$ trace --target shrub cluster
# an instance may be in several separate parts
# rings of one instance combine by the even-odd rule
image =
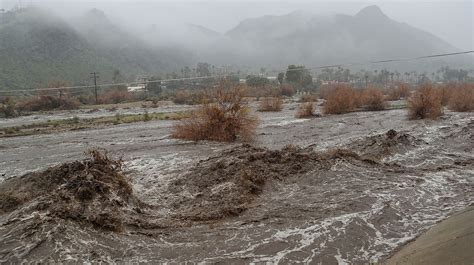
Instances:
[[[6,118],[16,117],[18,114],[15,108],[15,103],[10,97],[6,97],[0,101],[0,116],[2,116]]]
[[[321,85],[320,89],[319,90],[319,97],[322,99],[327,99],[328,95],[335,89],[335,87],[328,85]]]
[[[440,90],[436,88],[431,84],[427,83],[429,84],[424,84],[417,89],[413,95],[409,98],[408,103],[408,113],[410,119],[423,119],[427,118],[432,119],[436,119],[442,115],[442,100]]]
[[[440,92],[441,102],[443,106],[447,106],[449,102],[452,95],[453,90],[457,87],[457,84],[453,82],[449,82],[451,83],[444,84],[437,87],[439,94]]]
[[[259,111],[281,111],[283,108],[283,101],[280,96],[279,98],[278,96],[276,97],[266,97],[260,102]]]
[[[186,104],[191,105],[198,104],[202,104],[209,100],[212,100],[212,98],[208,97],[206,91],[199,91],[191,92],[187,90],[179,90],[172,96],[173,100],[172,101],[176,104]]]
[[[326,99],[323,109],[324,114],[341,114],[350,112],[362,107],[367,110],[372,111],[376,111],[386,109],[387,105],[383,92],[379,89],[372,87],[362,90],[357,90],[345,84],[337,84],[334,88],[325,90],[323,94]]]
[[[183,90],[179,91],[177,91],[173,99],[173,102],[176,104],[186,104],[188,101],[189,97],[189,93],[187,91]]]
[[[381,90],[378,89],[374,87],[369,87],[362,92],[361,100],[363,105],[365,109],[372,111],[376,111],[383,110],[386,108],[387,104],[385,100],[385,98]]]
[[[317,102],[318,98],[319,97],[315,94],[305,94],[301,96],[299,100],[301,102]]]
[[[306,102],[299,105],[297,112],[295,116],[297,118],[307,118],[315,116],[315,106],[314,102]]]
[[[449,99],[447,100],[449,109],[454,111],[465,112],[474,111],[474,84],[463,83],[465,84],[459,84],[451,88]]]
[[[405,99],[409,97],[411,92],[411,88],[409,84],[401,82],[398,82],[395,87],[393,87],[389,90],[388,97],[389,100],[394,100]]]
[[[98,103],[101,104],[115,104],[132,101],[134,99],[133,95],[129,92],[125,90],[111,90],[101,94],[98,98]]]
[[[353,110],[360,105],[360,97],[359,93],[352,88],[346,85],[340,84],[335,87],[335,88],[331,90],[326,92],[326,101],[323,108],[323,112],[326,114],[340,114],[347,113]]]
[[[215,100],[203,104],[198,110],[194,112],[190,118],[180,121],[173,126],[172,137],[180,139],[191,140],[195,141],[204,140],[221,141],[228,142],[235,141],[239,137],[245,141],[253,138],[258,123],[258,119],[250,113],[250,109],[247,103],[244,99],[244,92],[241,87],[226,88],[226,84],[223,80],[219,86],[211,95]]]
[[[43,96],[35,97],[19,102],[17,105],[17,109],[21,111],[34,111],[57,110],[67,110],[76,109],[80,106],[80,102],[76,98],[68,97],[62,96],[64,97],[60,97],[45,95],[41,95]]]
[[[281,95],[284,96],[292,97],[296,92],[295,88],[292,85],[288,84],[282,84],[281,87]]]

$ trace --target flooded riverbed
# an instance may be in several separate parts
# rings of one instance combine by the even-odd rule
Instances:
[[[56,164],[81,159],[85,149],[99,145],[117,156],[123,156],[125,172],[138,199],[150,206],[137,215],[154,222],[152,226],[131,226],[118,233],[102,230],[65,219],[52,219],[42,212],[24,208],[3,213],[0,218],[0,260],[9,262],[26,261],[189,262],[208,262],[241,263],[256,262],[287,263],[300,262],[329,264],[360,263],[382,261],[396,249],[441,220],[472,203],[474,183],[474,119],[470,113],[447,112],[439,121],[408,121],[405,109],[374,112],[361,112],[307,119],[294,119],[294,103],[288,103],[283,112],[258,114],[262,120],[253,145],[185,142],[168,138],[173,121],[157,121],[119,125],[104,129],[64,132],[58,134],[5,138],[0,143],[0,173],[4,182],[31,171],[41,170]],[[240,180],[245,175],[267,176],[258,181],[258,192],[250,192],[244,196]],[[195,179],[212,180],[201,186]],[[228,206],[218,204],[221,200],[230,202]],[[290,143],[297,149],[284,149]],[[226,214],[209,214],[209,210]],[[226,173],[225,169],[237,169]]]

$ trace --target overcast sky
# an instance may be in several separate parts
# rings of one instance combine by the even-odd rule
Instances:
[[[231,0],[200,1],[196,0],[154,1],[147,1],[121,0],[123,1],[101,0],[92,1],[82,0],[43,1],[35,0],[0,0],[0,8],[10,9],[13,5],[20,3],[24,5],[31,3],[48,7],[67,15],[74,15],[94,7],[104,10],[109,17],[116,20],[129,21],[139,24],[162,23],[180,21],[186,23],[199,24],[222,33],[234,27],[243,19],[268,15],[281,15],[297,10],[302,10],[317,14],[334,14],[339,13],[353,15],[366,6],[375,4],[379,6],[386,15],[400,22],[405,22],[411,25],[430,32],[440,37],[458,48],[465,50],[474,50],[474,21],[473,17],[474,11],[473,1],[461,1],[457,0],[445,1],[393,1],[352,1],[348,0],[342,1],[281,1],[261,0],[257,1],[243,0],[239,1]]]

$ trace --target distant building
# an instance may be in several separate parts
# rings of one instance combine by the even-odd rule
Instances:
[[[136,86],[128,86],[127,89],[128,92],[141,92],[145,91],[145,86],[144,84],[140,84]]]

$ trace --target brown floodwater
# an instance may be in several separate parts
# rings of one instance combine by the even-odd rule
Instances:
[[[294,119],[295,103],[287,103],[283,112],[257,114],[262,119],[252,146],[204,142],[192,143],[168,138],[173,121],[155,121],[118,125],[107,128],[65,132],[54,134],[0,139],[0,178],[3,185],[31,171],[41,171],[50,166],[81,159],[86,149],[95,146],[106,148],[114,155],[123,157],[125,174],[129,177],[136,197],[149,206],[137,215],[149,220],[158,220],[154,226],[126,226],[122,232],[105,231],[70,219],[51,218],[46,211],[33,210],[31,204],[0,214],[0,262],[40,261],[47,262],[152,262],[267,263],[303,263],[344,264],[382,261],[399,247],[455,212],[471,204],[474,193],[474,118],[472,114],[448,112],[438,121],[411,121],[406,118],[406,110],[392,110],[376,112],[360,112],[309,119]],[[242,174],[264,176],[264,180],[256,191],[248,193],[237,180]],[[334,148],[351,150],[355,154],[326,155]],[[282,148],[290,144],[302,147],[292,152]]]

